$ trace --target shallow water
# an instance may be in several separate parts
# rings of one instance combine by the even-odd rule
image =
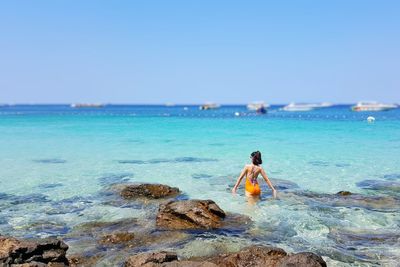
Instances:
[[[367,234],[380,234],[384,236],[400,235],[400,217],[398,209],[374,209],[357,206],[336,206],[313,200],[313,196],[283,194],[279,200],[271,200],[268,188],[263,184],[264,198],[255,206],[249,205],[243,195],[242,186],[238,196],[232,196],[230,190],[242,168],[249,160],[249,154],[256,149],[263,153],[264,166],[271,178],[293,182],[299,186],[288,189],[293,191],[333,194],[342,190],[369,195],[400,197],[400,109],[385,112],[365,113],[352,113],[347,105],[306,112],[284,112],[274,105],[266,116],[249,112],[242,106],[229,106],[210,111],[200,111],[194,106],[183,107],[143,106],[109,106],[98,109],[73,109],[66,105],[42,106],[0,106],[0,233],[26,237],[57,235],[63,236],[79,223],[95,220],[115,220],[125,218],[145,218],[148,211],[142,207],[110,205],[104,200],[103,188],[111,184],[133,182],[155,182],[179,187],[187,198],[213,199],[226,211],[244,213],[255,222],[249,234],[224,237],[239,246],[253,242],[277,245],[289,251],[313,251],[325,257],[330,265],[377,264],[391,265],[400,260],[400,241],[382,237],[379,243]],[[178,249],[187,256],[191,248],[198,246],[198,239]],[[377,119],[371,125],[365,120],[371,114]],[[50,222],[48,227],[33,227],[43,221]],[[336,234],[336,229],[346,229],[346,236]]]

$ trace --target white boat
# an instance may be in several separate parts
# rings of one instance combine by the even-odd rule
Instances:
[[[282,110],[287,111],[309,111],[315,109],[315,104],[302,104],[290,103],[290,104],[283,107]]]
[[[323,103],[311,104],[307,104],[313,107],[314,108],[325,108],[332,107],[333,105],[332,103],[326,102],[321,102]]]
[[[220,108],[220,105],[219,104],[211,103],[206,103],[200,106],[199,107],[200,110],[205,110],[216,109]]]
[[[359,102],[355,105],[350,108],[354,111],[384,111],[397,108],[398,106],[394,104],[386,104],[373,101],[361,101],[363,102]]]
[[[269,108],[269,105],[262,101],[257,101],[250,103],[247,105],[247,109],[250,110],[256,111],[262,109],[262,108],[266,109]]]
[[[100,108],[104,107],[104,104],[94,104],[82,103],[79,103],[75,104],[70,104],[71,108]]]
[[[169,102],[164,105],[167,107],[173,107],[176,105],[173,103]]]

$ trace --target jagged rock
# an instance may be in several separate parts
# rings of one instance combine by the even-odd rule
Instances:
[[[325,261],[319,256],[313,253],[309,252],[302,252],[296,254],[285,257],[281,263],[280,262],[279,267],[325,267],[327,266]]]
[[[63,241],[55,239],[46,239],[34,241],[35,240],[21,240],[10,237],[4,237],[0,236],[0,263],[9,265],[14,264],[30,264],[24,266],[41,266],[44,264],[52,264],[52,266],[61,266],[68,265],[68,259],[65,257],[68,246]]]
[[[157,199],[169,197],[173,197],[179,194],[180,192],[178,188],[160,184],[139,184],[137,185],[128,185],[124,186],[120,193],[123,198],[128,200],[142,198],[153,199]]]
[[[147,253],[143,253],[132,256],[128,258],[124,265],[126,267],[135,267],[144,266],[148,267],[155,266],[159,266],[163,263],[170,262],[178,260],[177,255],[176,253],[163,251],[161,252]]]
[[[221,227],[222,221],[226,215],[224,211],[212,200],[182,200],[180,201],[171,201],[160,205],[156,220],[157,226],[162,228],[173,229],[212,229]]]

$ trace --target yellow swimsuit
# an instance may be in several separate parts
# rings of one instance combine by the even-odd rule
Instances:
[[[254,195],[260,195],[261,193],[260,187],[256,180],[255,176],[254,178],[254,172],[252,168],[252,173],[253,178],[255,181],[255,183],[252,183],[252,182],[247,175],[246,180],[245,189],[249,194]]]

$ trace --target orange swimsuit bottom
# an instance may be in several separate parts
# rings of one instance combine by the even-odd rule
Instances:
[[[253,195],[260,195],[261,193],[261,191],[258,183],[253,184],[250,180],[251,179],[246,178],[245,190],[250,194]]]

